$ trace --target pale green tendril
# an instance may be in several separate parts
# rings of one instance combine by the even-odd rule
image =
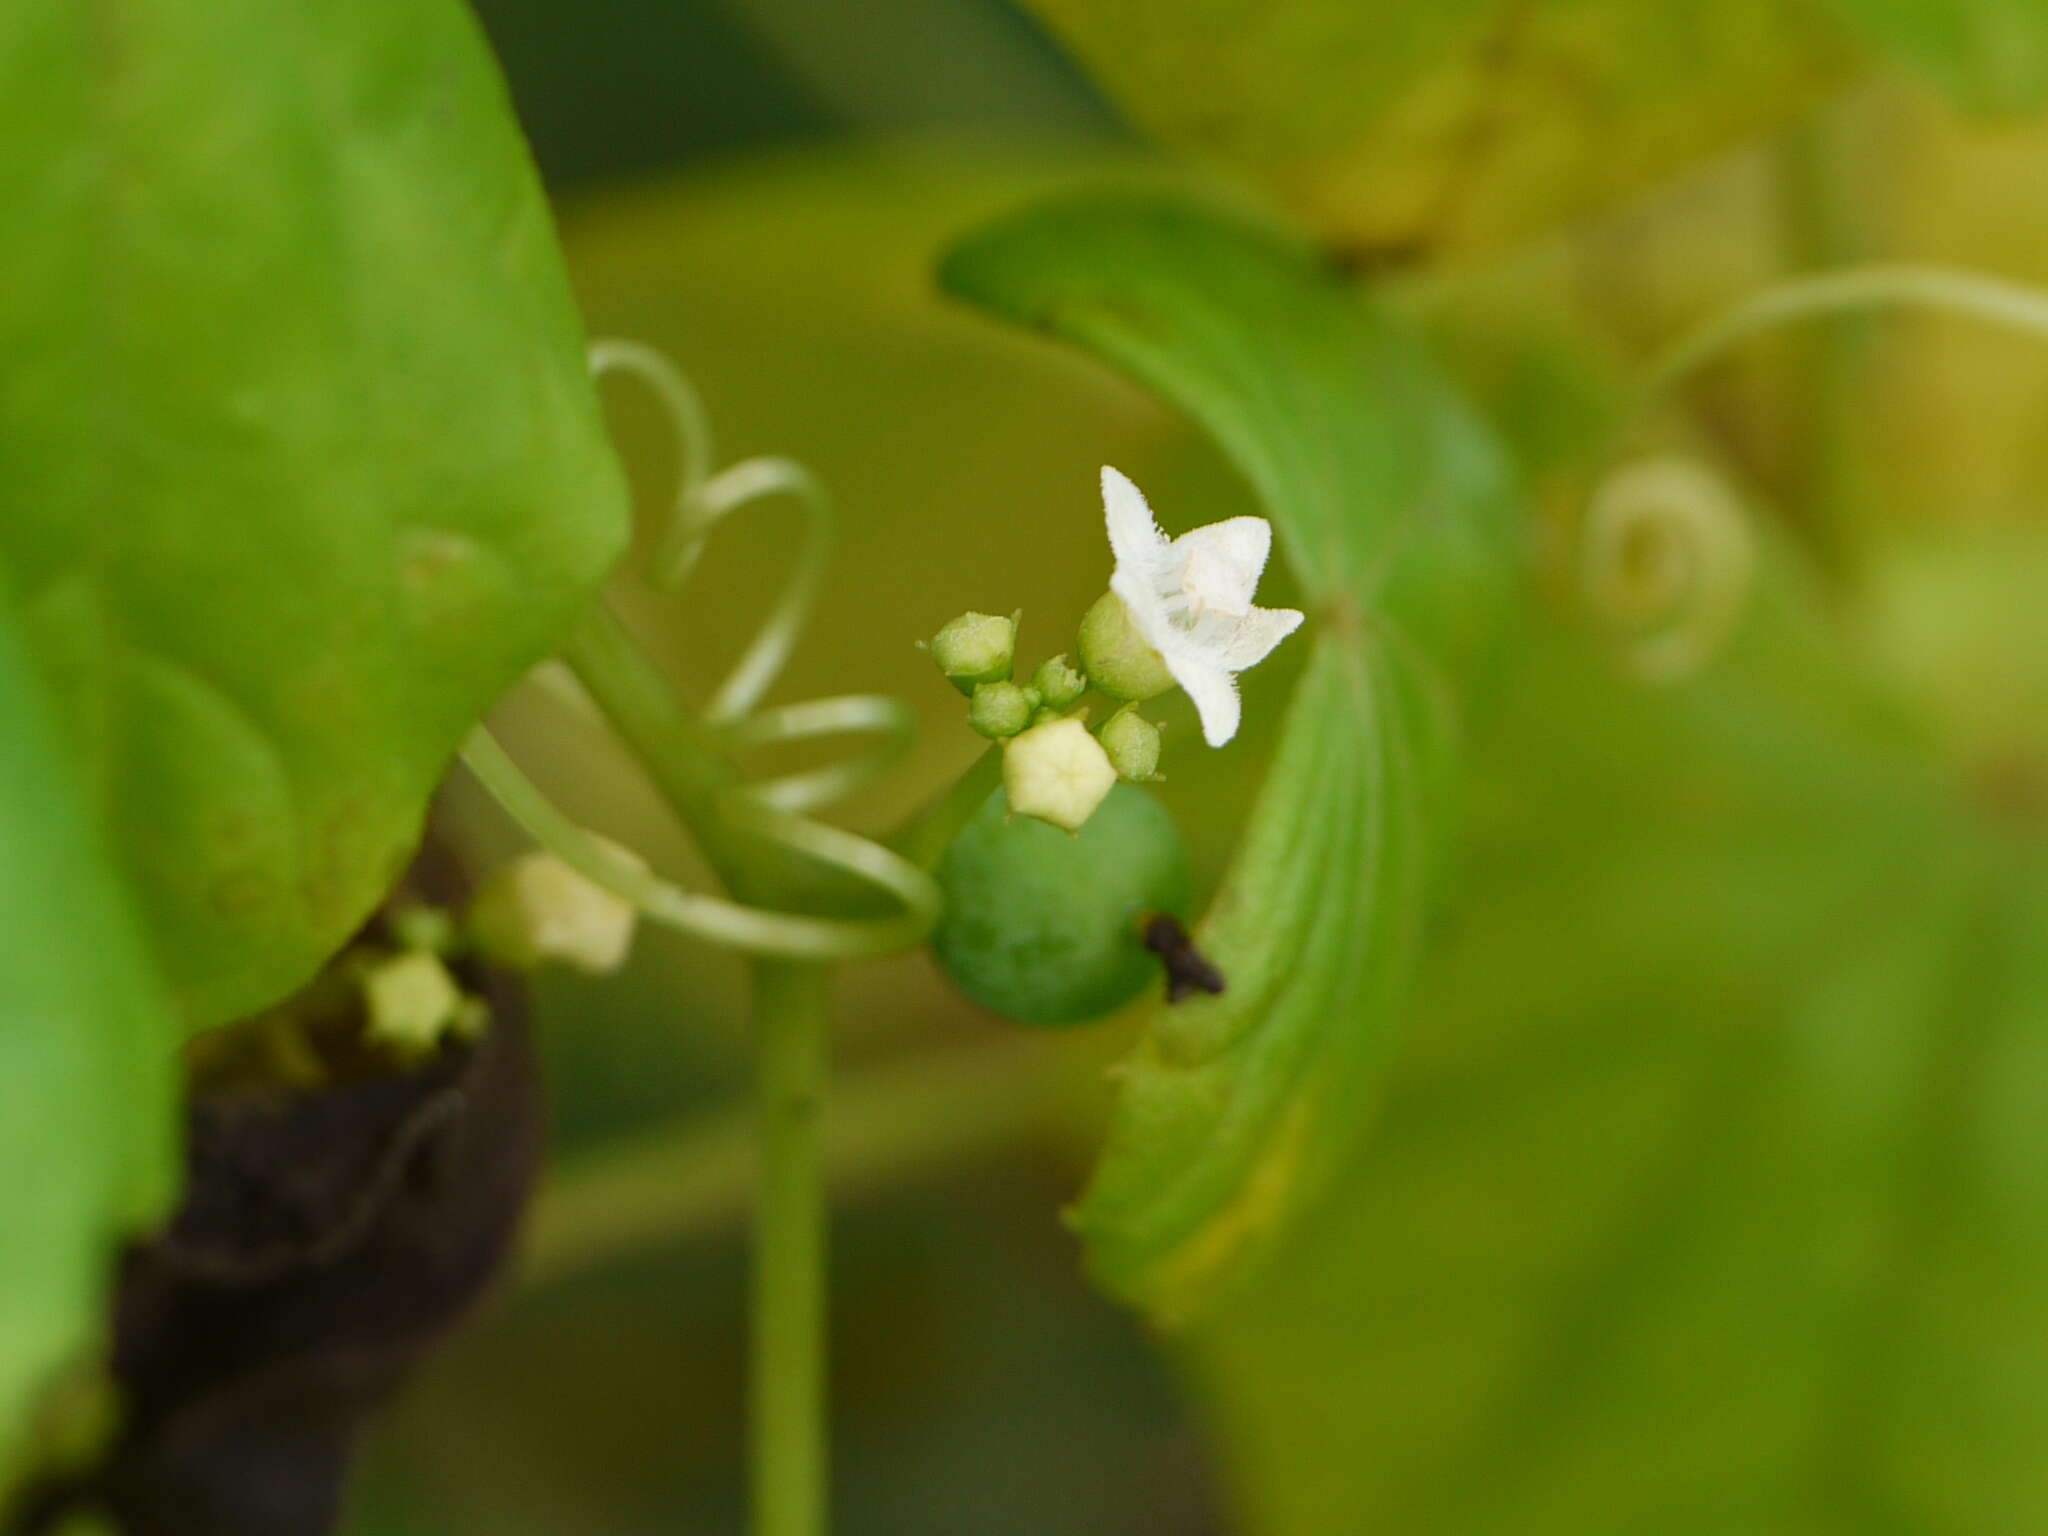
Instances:
[[[883,695],[848,695],[759,710],[723,727],[720,740],[734,753],[781,744],[837,735],[872,734],[882,738],[874,748],[820,768],[757,781],[750,788],[759,801],[786,811],[807,811],[831,804],[876,781],[901,759],[914,740],[916,719],[913,711],[899,700]]]
[[[937,912],[937,891],[921,870],[859,836],[740,798],[737,819],[771,840],[878,885],[905,908],[900,917],[869,922],[785,914],[683,889],[654,874],[622,862],[553,805],[488,731],[478,726],[462,748],[463,761],[489,793],[528,834],[586,878],[633,903],[648,920],[732,949],[785,959],[827,961],[891,952],[918,942]]]
[[[1961,270],[1906,264],[1870,264],[1839,269],[1779,282],[1734,305],[1682,336],[1649,371],[1642,386],[1646,402],[1744,339],[1789,322],[1884,307],[1920,307],[1973,317],[2007,330],[2048,338],[2048,292],[2007,280]]]
[[[649,586],[665,594],[679,591],[698,565],[712,530],[727,517],[760,500],[780,495],[792,498],[806,514],[806,529],[794,570],[762,626],[702,714],[712,724],[732,720],[756,706],[793,651],[822,586],[836,534],[836,515],[823,485],[802,465],[778,455],[746,459],[714,472],[715,447],[707,413],[695,388],[661,353],[641,343],[606,339],[592,345],[590,356],[593,374],[626,373],[645,382],[670,416],[680,448],[676,485],[646,573]]]
[[[1591,607],[1625,636],[1629,667],[1648,682],[1670,682],[1690,674],[1711,658],[1738,623],[1754,572],[1754,535],[1745,509],[1721,479],[1696,461],[1671,456],[1636,461],[1607,476],[1587,505],[1582,533],[1580,580]]]
[[[1625,633],[1631,668],[1648,681],[1675,681],[1704,665],[1738,624],[1753,576],[1755,539],[1743,508],[1731,490],[1703,465],[1673,456],[1628,463],[1595,483],[1582,513],[1579,575],[1582,589],[1595,612]],[[1912,264],[1868,264],[1779,282],[1731,306],[1680,337],[1649,369],[1619,439],[1624,441],[1674,385],[1747,339],[1789,323],[1879,308],[1915,307],[1974,318],[2006,330],[2048,339],[2048,292],[1984,274]]]
[[[633,903],[649,920],[741,952],[793,961],[832,961],[893,952],[919,943],[938,914],[940,895],[927,873],[879,844],[803,816],[867,785],[904,753],[915,719],[902,703],[882,696],[856,695],[757,709],[794,649],[820,590],[834,535],[833,509],[819,482],[804,467],[782,457],[757,457],[714,471],[714,440],[701,397],[660,353],[639,343],[605,339],[590,349],[594,374],[626,373],[646,383],[668,416],[680,450],[676,488],[654,542],[645,584],[665,596],[677,592],[695,570],[711,530],[728,517],[768,497],[790,496],[808,516],[795,569],[759,630],[699,716],[704,746],[723,763],[748,750],[828,736],[864,734],[881,738],[876,746],[840,761],[751,783],[738,782],[680,810],[702,839],[705,825],[773,844],[881,890],[901,909],[893,917],[848,919],[785,912],[691,891],[622,861],[555,807],[484,727],[475,728],[462,751],[463,760],[482,785],[529,835],[587,878]],[[727,776],[700,762],[692,776],[710,782]]]

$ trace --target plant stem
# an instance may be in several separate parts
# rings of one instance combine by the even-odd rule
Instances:
[[[825,1401],[827,1348],[825,1283],[826,1217],[819,1130],[827,1054],[826,1006],[829,972],[817,966],[764,961],[755,967],[757,1042],[756,1137],[759,1158],[752,1278],[750,1385],[752,1529],[756,1536],[817,1536],[824,1531],[827,1472]]]
[[[749,1371],[753,1529],[757,1536],[820,1536],[825,1528],[825,1208],[819,1130],[827,1048],[826,1005],[830,973],[818,964],[762,961],[754,969],[757,1034],[756,1145],[758,1150]],[[702,727],[679,708],[658,669],[611,611],[599,605],[574,635],[565,657],[729,886],[755,900],[767,886],[756,863],[760,844],[734,835],[718,811],[722,792],[734,781],[730,767]]]
[[[829,971],[813,961],[760,960],[754,968],[757,1056],[754,1130],[758,1159],[750,1320],[749,1399],[752,1529],[756,1536],[822,1536],[827,1524],[827,1430],[826,1205],[820,1129],[827,1060]],[[658,668],[611,611],[599,604],[575,633],[563,656],[692,834],[723,881],[745,900],[781,904],[798,890],[779,851],[851,873],[894,894],[906,908],[901,922],[879,931],[891,946],[916,941],[935,915],[938,896],[932,883],[904,860],[843,833],[787,815],[746,830],[729,813],[738,775],[715,735],[678,706]],[[932,861],[997,778],[997,757],[989,753],[939,805],[918,843],[920,854]],[[734,709],[743,709],[768,675],[751,659],[727,690]],[[759,937],[777,915],[801,925],[795,916],[743,910],[725,914]],[[705,926],[716,902],[675,908],[680,927]],[[772,630],[757,655],[768,656],[780,642]],[[496,762],[486,744],[477,759],[489,773]],[[499,773],[500,786],[520,790],[513,774]],[[536,804],[526,804],[529,820],[545,822]]]
[[[934,870],[949,845],[1002,782],[1002,750],[993,746],[984,751],[952,785],[887,840],[890,847],[921,869]]]
[[[561,654],[616,731],[649,774],[667,803],[701,844],[718,841],[715,802],[734,776],[706,729],[679,706],[662,673],[608,606],[594,603]],[[708,845],[705,852],[717,863],[719,850]]]
[[[1030,1142],[1064,1147],[1071,1105],[1085,1103],[1102,1065],[1097,1056],[1051,1063],[1036,1041],[953,1049],[851,1073],[833,1085],[821,1126],[821,1150],[830,1191],[837,1199],[857,1198],[894,1181],[953,1167]],[[527,1222],[521,1277],[528,1286],[549,1284],[662,1244],[724,1231],[745,1217],[752,1188],[753,1117],[750,1106],[693,1119],[583,1154],[545,1183]]]

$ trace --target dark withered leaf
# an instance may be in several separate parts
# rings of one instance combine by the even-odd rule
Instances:
[[[106,1501],[133,1536],[311,1536],[332,1529],[350,1448],[366,1417],[466,1311],[504,1261],[532,1177],[541,1115],[530,1043],[516,1009],[494,997],[494,1024],[475,1048],[455,1048],[418,1075],[345,1084],[285,1105],[200,1103],[193,1110],[193,1194],[168,1234],[132,1254],[121,1279],[115,1370],[130,1396],[130,1426],[106,1471]]]
[[[342,1076],[315,1091],[267,1092],[240,1078],[196,1087],[187,1114],[187,1197],[164,1232],[125,1255],[113,1322],[113,1369],[124,1398],[123,1429],[97,1472],[31,1496],[10,1529],[36,1536],[82,1505],[103,1508],[128,1536],[320,1536],[336,1528],[353,1448],[370,1415],[476,1302],[507,1257],[538,1159],[544,1110],[520,989],[508,979],[465,967],[461,980],[489,1002],[492,1024],[473,1045],[450,1043],[416,1071]]]

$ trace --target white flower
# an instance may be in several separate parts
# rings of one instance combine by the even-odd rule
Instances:
[[[1014,812],[1047,821],[1070,832],[1078,832],[1113,789],[1118,776],[1105,749],[1078,718],[1067,717],[1032,727],[1011,739],[1004,749],[1003,775],[1009,806]]]
[[[1270,555],[1272,532],[1265,518],[1242,516],[1196,529],[1170,541],[1157,527],[1141,491],[1122,473],[1105,465],[1102,478],[1108,536],[1116,562],[1110,590],[1121,599],[1138,631],[1197,707],[1206,743],[1217,748],[1234,737],[1242,715],[1234,675],[1260,662],[1305,620],[1298,610],[1257,608],[1251,600]]]

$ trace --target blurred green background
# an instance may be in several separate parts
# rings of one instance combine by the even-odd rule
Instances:
[[[1243,490],[1188,428],[1105,372],[944,304],[929,274],[947,241],[1038,191],[1086,178],[1210,174],[1164,158],[1091,81],[1136,101],[1128,120],[1267,190],[1428,329],[1522,463],[1546,601],[1480,745],[1465,867],[1369,1146],[1335,1210],[1221,1319],[1164,1345],[1085,1287],[1057,1213],[1087,1171],[1125,1024],[1028,1039],[972,1010],[920,958],[855,969],[842,980],[839,1070],[847,1080],[946,1063],[979,1097],[930,1105],[932,1157],[846,1186],[835,1231],[836,1519],[845,1533],[2036,1532],[2048,1527],[2048,859],[2048,626],[2040,602],[2048,349],[1951,319],[1889,316],[1771,338],[1703,374],[1651,437],[1716,464],[1766,530],[1762,578],[1729,645],[1699,674],[1659,690],[1629,680],[1571,592],[1571,524],[1617,425],[1628,371],[1690,321],[1784,272],[1857,258],[1940,260],[2048,282],[2048,137],[2022,80],[1990,118],[1865,58],[1801,6],[1735,5],[1699,37],[1564,5],[1558,59],[1589,29],[1634,93],[1509,58],[1486,142],[1522,149],[1472,156],[1462,205],[1431,201],[1444,173],[1428,131],[1339,157],[1289,138],[1150,110],[1158,70],[1214,68],[1193,42],[1173,54],[1043,5],[1093,70],[1000,0],[488,1],[480,6],[557,205],[590,329],[664,347],[705,392],[725,455],[789,452],[834,487],[847,523],[832,582],[780,697],[876,689],[912,700],[926,725],[909,769],[852,807],[854,825],[885,827],[964,765],[977,747],[912,642],[964,607],[1023,608],[1026,651],[1054,651],[1104,580],[1095,467],[1124,467],[1176,529],[1247,509]],[[739,1530],[743,1239],[736,1209],[715,1198],[687,1233],[511,1285],[379,1429],[351,1528],[365,1535]],[[622,982],[548,982],[541,1003],[561,1164],[662,1127],[715,1127],[746,1082],[742,981],[731,958],[651,934]],[[528,689],[501,716],[515,749],[578,815],[685,874],[691,858],[628,769],[570,710]],[[709,685],[777,576],[782,531],[768,513],[729,532],[673,610],[641,615],[686,683]],[[1224,754],[1175,753],[1164,790],[1212,887],[1259,775],[1289,678],[1279,662],[1250,680],[1243,737]],[[621,388],[613,419],[643,497],[659,496],[668,451],[652,408]],[[1456,72],[1396,113],[1411,128],[1468,113]],[[447,813],[484,849],[512,846],[492,810],[458,794]],[[1218,96],[1305,65],[1270,36]],[[1385,51],[1425,56],[1436,43],[1392,7]]]

